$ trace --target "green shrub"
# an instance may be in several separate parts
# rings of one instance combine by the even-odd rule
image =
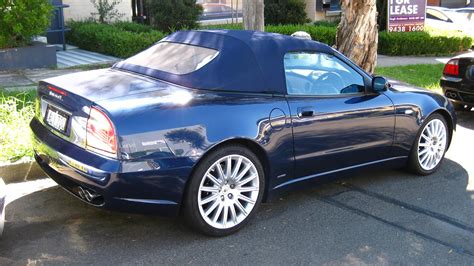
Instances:
[[[36,95],[36,90],[32,90],[23,92],[19,91],[6,92],[0,89],[0,163],[15,161],[25,157],[33,157],[33,152],[31,143],[30,132],[24,129],[29,128],[29,124],[34,115],[34,102]]]
[[[128,22],[122,22],[114,24],[100,24],[92,22],[72,22],[68,24],[71,29],[67,37],[68,42],[87,50],[103,53],[123,58],[131,56],[147,48],[164,37],[165,33],[154,30],[152,27]],[[463,35],[430,30],[426,32],[393,33],[379,32],[379,53],[387,55],[440,55],[451,54],[469,49],[472,44],[472,38]],[[307,24],[299,25],[267,25],[265,31],[289,35],[297,31],[306,31],[311,35],[312,39],[333,46],[335,43],[335,38],[337,29],[333,26],[319,26]],[[239,30],[243,29],[242,24],[231,24],[227,25],[217,25],[202,27],[206,29],[226,29]]]
[[[265,24],[271,24],[275,25],[280,24],[302,24],[308,22],[306,11],[305,13],[306,4],[304,0],[264,0],[264,8]]]
[[[335,38],[337,29],[333,27],[320,26],[308,25],[279,25],[275,26],[269,25],[265,27],[265,31],[289,35],[297,31],[304,31],[311,35],[312,39],[320,42],[325,43],[331,46],[335,44]]]
[[[379,32],[379,44],[378,51],[380,54],[401,56],[406,55],[441,55],[452,54],[457,52],[464,51],[470,48],[473,40],[469,37],[456,33],[434,30],[428,28],[426,32],[389,33],[385,31]],[[337,28],[326,23],[319,25],[269,25],[265,27],[265,31],[289,35],[297,31],[305,31],[311,35],[312,39],[333,46],[335,43],[335,39]],[[212,29],[224,28],[227,29],[242,29],[242,24],[237,24],[233,25],[218,25],[205,27]]]
[[[389,33],[385,31],[383,32],[379,32],[379,40],[378,53],[386,55],[444,55],[451,54],[469,49],[472,44],[472,40],[470,37],[461,35],[457,36],[434,35],[427,32],[409,32],[401,33],[395,32]]]
[[[113,24],[116,27],[125,31],[128,31],[138,33],[150,32],[154,31],[153,27],[152,27],[148,25],[140,24],[133,22],[117,22]]]
[[[325,20],[317,21],[313,23],[315,26],[319,26],[332,27],[337,28],[340,22],[340,18],[339,20],[329,21],[330,20]]]
[[[98,17],[97,21],[101,23],[110,23],[118,20],[125,15],[124,13],[120,13],[116,7],[123,1],[121,0],[109,0],[112,1],[106,0],[90,0],[88,1],[92,4],[96,11],[91,13],[93,21],[97,17]]]
[[[122,23],[117,26],[114,24],[102,24],[91,22],[70,22],[68,25],[71,29],[67,36],[67,41],[72,44],[86,50],[98,52],[122,58],[129,57],[149,47],[164,37],[164,33],[158,31],[152,30],[144,32],[137,32],[124,30],[124,24]]]
[[[310,34],[313,40],[316,40],[320,42],[325,43],[331,46],[335,44],[336,29],[335,27],[321,26],[308,25],[304,24],[303,25],[291,24],[286,25],[269,25],[265,26],[265,31],[270,32],[288,35],[290,35],[297,31],[304,31]],[[211,25],[203,27],[205,29],[219,29],[240,30],[244,29],[242,24],[228,24],[226,25]]]
[[[37,35],[44,33],[50,23],[50,19],[52,14],[52,7],[48,0],[18,0],[12,1],[2,0],[0,3],[0,48],[9,48],[27,45],[30,41],[31,37]]]
[[[186,28],[190,29],[199,27],[197,21],[203,10],[201,5],[197,4],[195,0],[147,0],[147,9],[151,18],[151,24],[159,30],[166,32],[171,32],[176,29],[182,29]]]

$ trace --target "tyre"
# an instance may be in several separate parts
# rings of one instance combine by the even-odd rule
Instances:
[[[217,149],[202,159],[194,172],[186,192],[184,204],[184,215],[187,221],[192,227],[205,234],[212,236],[223,236],[231,234],[243,227],[252,217],[261,203],[265,185],[264,171],[261,163],[256,155],[248,149],[240,145],[229,145]]]
[[[448,146],[449,138],[449,132],[446,120],[441,114],[434,114],[429,116],[420,128],[410,154],[408,164],[409,170],[418,175],[428,175],[436,171],[439,167],[443,159]]]

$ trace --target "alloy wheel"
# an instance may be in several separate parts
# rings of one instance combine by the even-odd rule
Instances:
[[[445,124],[441,120],[437,119],[433,119],[424,127],[418,142],[418,161],[420,165],[425,171],[429,171],[435,168],[439,163],[442,159],[444,155],[447,143],[447,130]]]
[[[256,203],[259,195],[259,174],[254,164],[249,159],[241,155],[233,154],[222,157],[209,167],[201,181],[198,192],[198,204],[200,215],[208,225],[218,229],[226,229],[231,228],[241,223],[250,214]]]

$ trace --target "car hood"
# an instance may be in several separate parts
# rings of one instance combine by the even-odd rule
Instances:
[[[420,95],[421,94],[425,95],[434,100],[441,106],[448,107],[449,103],[448,99],[444,96],[438,93],[424,88],[411,85],[408,84],[400,81],[394,80],[389,79],[389,83],[391,84],[390,91],[396,93],[400,93],[404,94],[408,97],[410,97],[410,94],[416,94]]]
[[[111,69],[101,69],[99,70],[95,70],[69,74],[44,80],[45,82],[80,96],[94,102],[142,93],[165,89],[167,85],[166,83],[139,75],[126,72],[121,70]]]
[[[411,85],[401,81],[390,79],[388,80],[391,85],[390,89],[393,91],[400,92],[411,92],[424,93],[432,95],[432,94],[436,95],[438,94],[434,92],[424,88]]]
[[[470,52],[462,54],[461,54],[454,57],[452,58],[474,58],[474,52]]]

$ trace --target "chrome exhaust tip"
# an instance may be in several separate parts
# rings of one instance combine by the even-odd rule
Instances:
[[[100,197],[100,195],[96,193],[84,188],[79,186],[78,189],[78,194],[80,198],[87,201],[87,202],[91,202],[95,200],[96,198]]]
[[[449,92],[446,92],[446,96],[450,98],[455,98],[453,99],[457,98],[457,93],[451,92],[447,91]]]

